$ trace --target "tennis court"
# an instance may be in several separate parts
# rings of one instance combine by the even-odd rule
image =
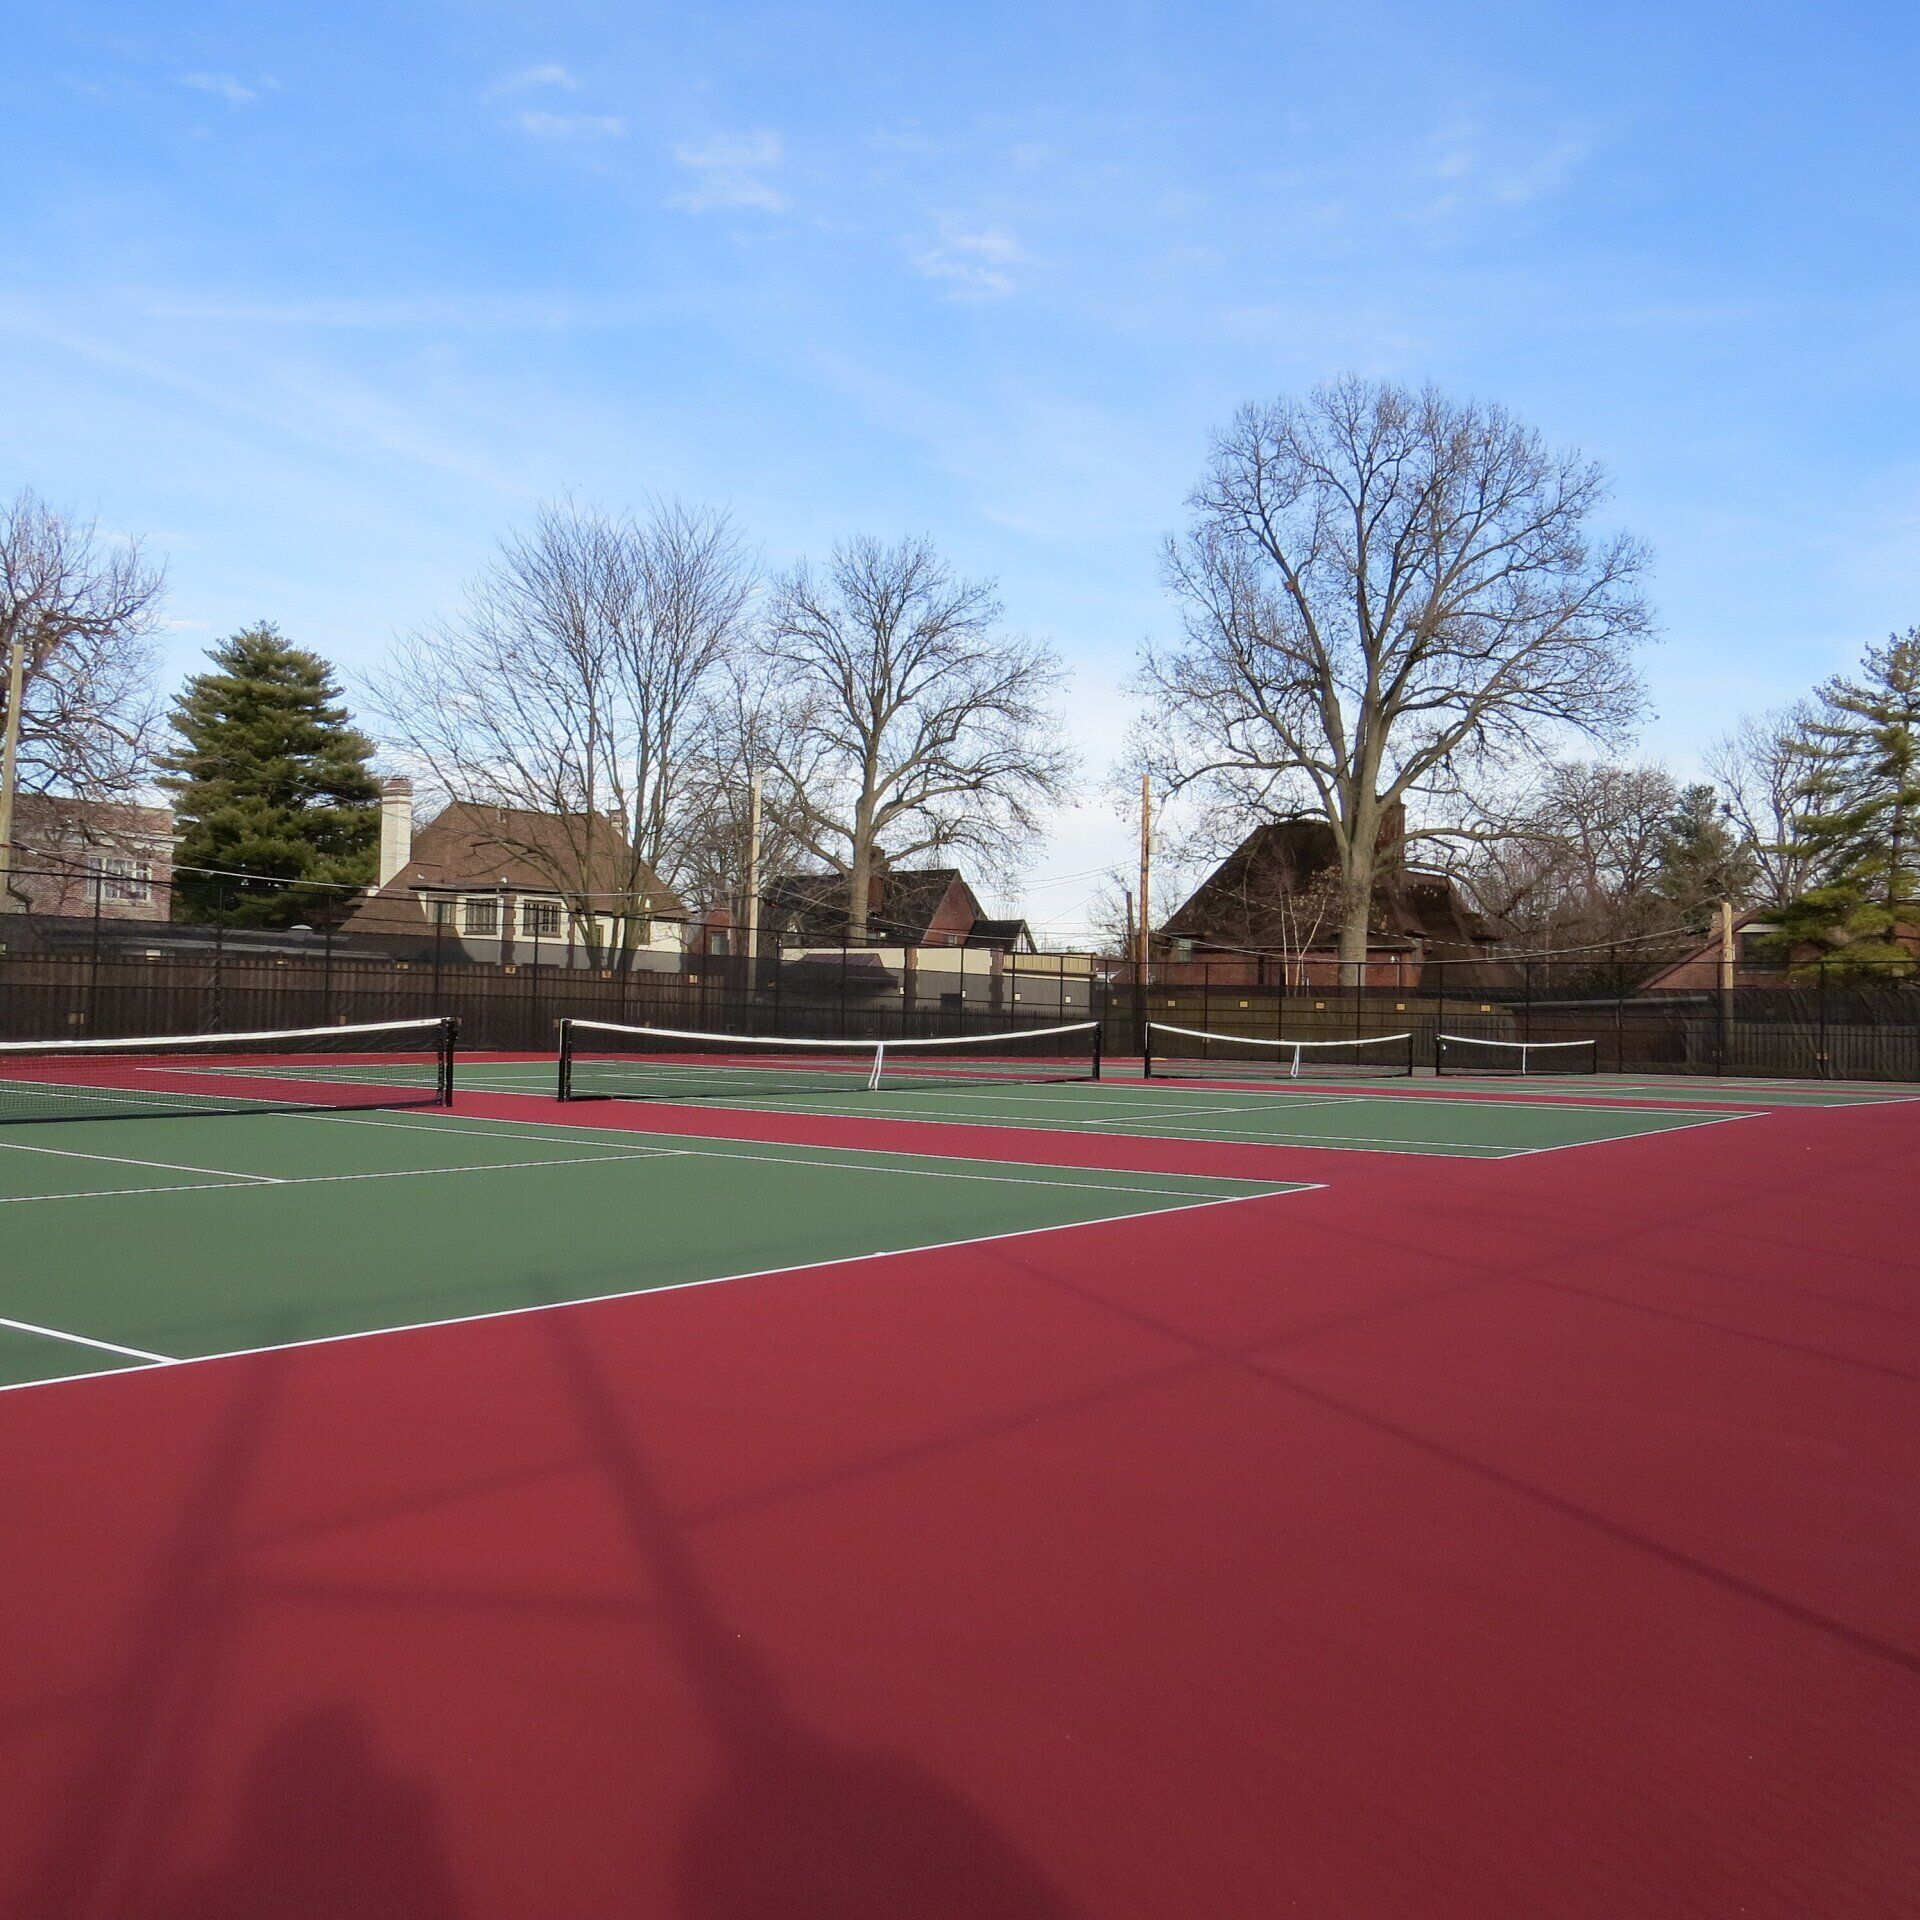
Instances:
[[[626,1142],[609,1133],[422,1113],[355,1111],[103,1121],[73,1129],[0,1131],[0,1201],[8,1259],[0,1297],[0,1384],[215,1355],[1040,1230],[1288,1192],[1289,1184],[1006,1166],[652,1135]]]
[[[608,1043],[559,1057],[459,1054],[441,1022],[0,1058],[0,1387],[7,1680],[0,1684],[0,1900],[9,1914],[210,1920],[273,1912],[292,1882],[391,1920],[506,1920],[527,1913],[818,1920],[1153,1920],[1170,1913],[1575,1920],[1595,1912],[1895,1913],[1920,1879],[1910,1793],[1920,1774],[1920,1528],[1914,1089],[1392,1077],[1152,1078],[1052,1037],[984,1050]]]

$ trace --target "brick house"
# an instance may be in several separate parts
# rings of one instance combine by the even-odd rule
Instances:
[[[12,870],[8,906],[36,914],[161,923],[169,918],[173,852],[177,838],[170,808],[40,794],[20,794],[15,802]]]
[[[1333,831],[1324,820],[1300,818],[1262,824],[1245,837],[1156,932],[1152,943],[1155,970],[1204,961],[1209,978],[1223,985],[1243,974],[1242,984],[1333,986],[1342,979],[1337,954],[1339,862]],[[1402,842],[1404,812],[1396,807],[1382,826],[1365,971],[1366,985],[1415,988],[1428,962],[1444,962],[1448,981],[1496,990],[1512,983],[1512,965],[1495,956],[1506,941],[1506,931],[1472,907],[1449,876],[1408,863]]]
[[[469,802],[453,802],[415,830],[411,782],[391,778],[383,786],[379,881],[343,918],[342,932],[420,951],[458,949],[462,957],[581,966],[602,966],[611,954],[622,951],[634,964],[676,967],[687,947],[688,913],[680,897],[633,857],[621,829],[611,820],[597,820],[589,837],[583,819]]]

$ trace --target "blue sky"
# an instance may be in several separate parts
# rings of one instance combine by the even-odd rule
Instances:
[[[1663,642],[1647,659],[1657,713],[1643,744],[1678,773],[1737,712],[1790,698],[1920,611],[1920,11],[1908,4],[1691,4],[999,5],[84,5],[16,10],[1,90],[11,243],[0,266],[0,490],[24,483],[152,540],[171,560],[171,668],[241,622],[267,616],[353,673],[455,597],[498,535],[556,491],[617,506],[654,490],[730,506],[774,566],[853,531],[930,532],[963,569],[998,576],[1013,624],[1052,637],[1076,668],[1072,723],[1096,777],[1117,746],[1138,642],[1171,626],[1155,550],[1233,406],[1355,368],[1497,400],[1612,469],[1617,520],[1653,542]],[[1127,833],[1096,795],[1065,817],[1013,904],[1066,937]]]

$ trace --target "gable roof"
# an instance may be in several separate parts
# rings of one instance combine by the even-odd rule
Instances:
[[[468,802],[452,802],[416,831],[410,860],[383,887],[356,905],[346,919],[353,931],[418,930],[422,893],[507,891],[549,895],[570,891],[554,875],[571,873],[579,864],[576,849],[587,843],[587,818]],[[636,864],[619,823],[605,817],[592,822],[592,859],[583,877],[602,912],[643,912],[671,919],[686,916],[684,901],[642,862]]]
[[[918,945],[957,886],[962,935],[981,918],[979,902],[958,868],[884,870],[874,875],[869,888],[869,937],[891,944]],[[769,882],[762,896],[772,922],[785,922],[787,932],[799,940],[834,945],[846,940],[848,924],[847,879],[830,871],[778,875]]]
[[[1248,834],[1162,926],[1160,936],[1253,951],[1291,951],[1332,946],[1337,936],[1339,861],[1333,830],[1325,820],[1298,818],[1263,824]],[[1474,910],[1447,875],[1407,866],[1396,843],[1382,846],[1369,922],[1373,934],[1391,944],[1419,942],[1443,949],[1467,950],[1500,943],[1506,934],[1491,918]]]
[[[88,799],[64,795],[22,792],[16,796],[13,820],[16,843],[23,845],[31,839],[50,844],[56,840],[86,844],[118,845],[122,841],[163,841],[170,844],[177,838],[173,813],[168,806],[146,806],[126,801]]]

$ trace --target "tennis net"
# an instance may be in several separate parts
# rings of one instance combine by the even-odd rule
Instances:
[[[1596,1038],[1552,1041],[1518,1041],[1439,1033],[1435,1039],[1435,1071],[1441,1075],[1483,1075],[1596,1074],[1599,1070],[1599,1047]]]
[[[447,1017],[301,1029],[114,1039],[0,1042],[0,1124],[47,1121],[448,1104],[452,1099],[455,1022]]]
[[[1097,1022],[948,1038],[872,1040],[728,1035],[568,1019],[561,1022],[559,1093],[561,1100],[607,1098],[675,1101],[932,1089],[947,1090],[1012,1083],[1093,1080],[1100,1078],[1101,1033]]]
[[[1414,1044],[1411,1032],[1357,1037],[1321,1039],[1271,1039],[1216,1033],[1149,1021],[1146,1034],[1145,1072],[1153,1078],[1264,1079],[1367,1079],[1411,1076],[1414,1065]]]

